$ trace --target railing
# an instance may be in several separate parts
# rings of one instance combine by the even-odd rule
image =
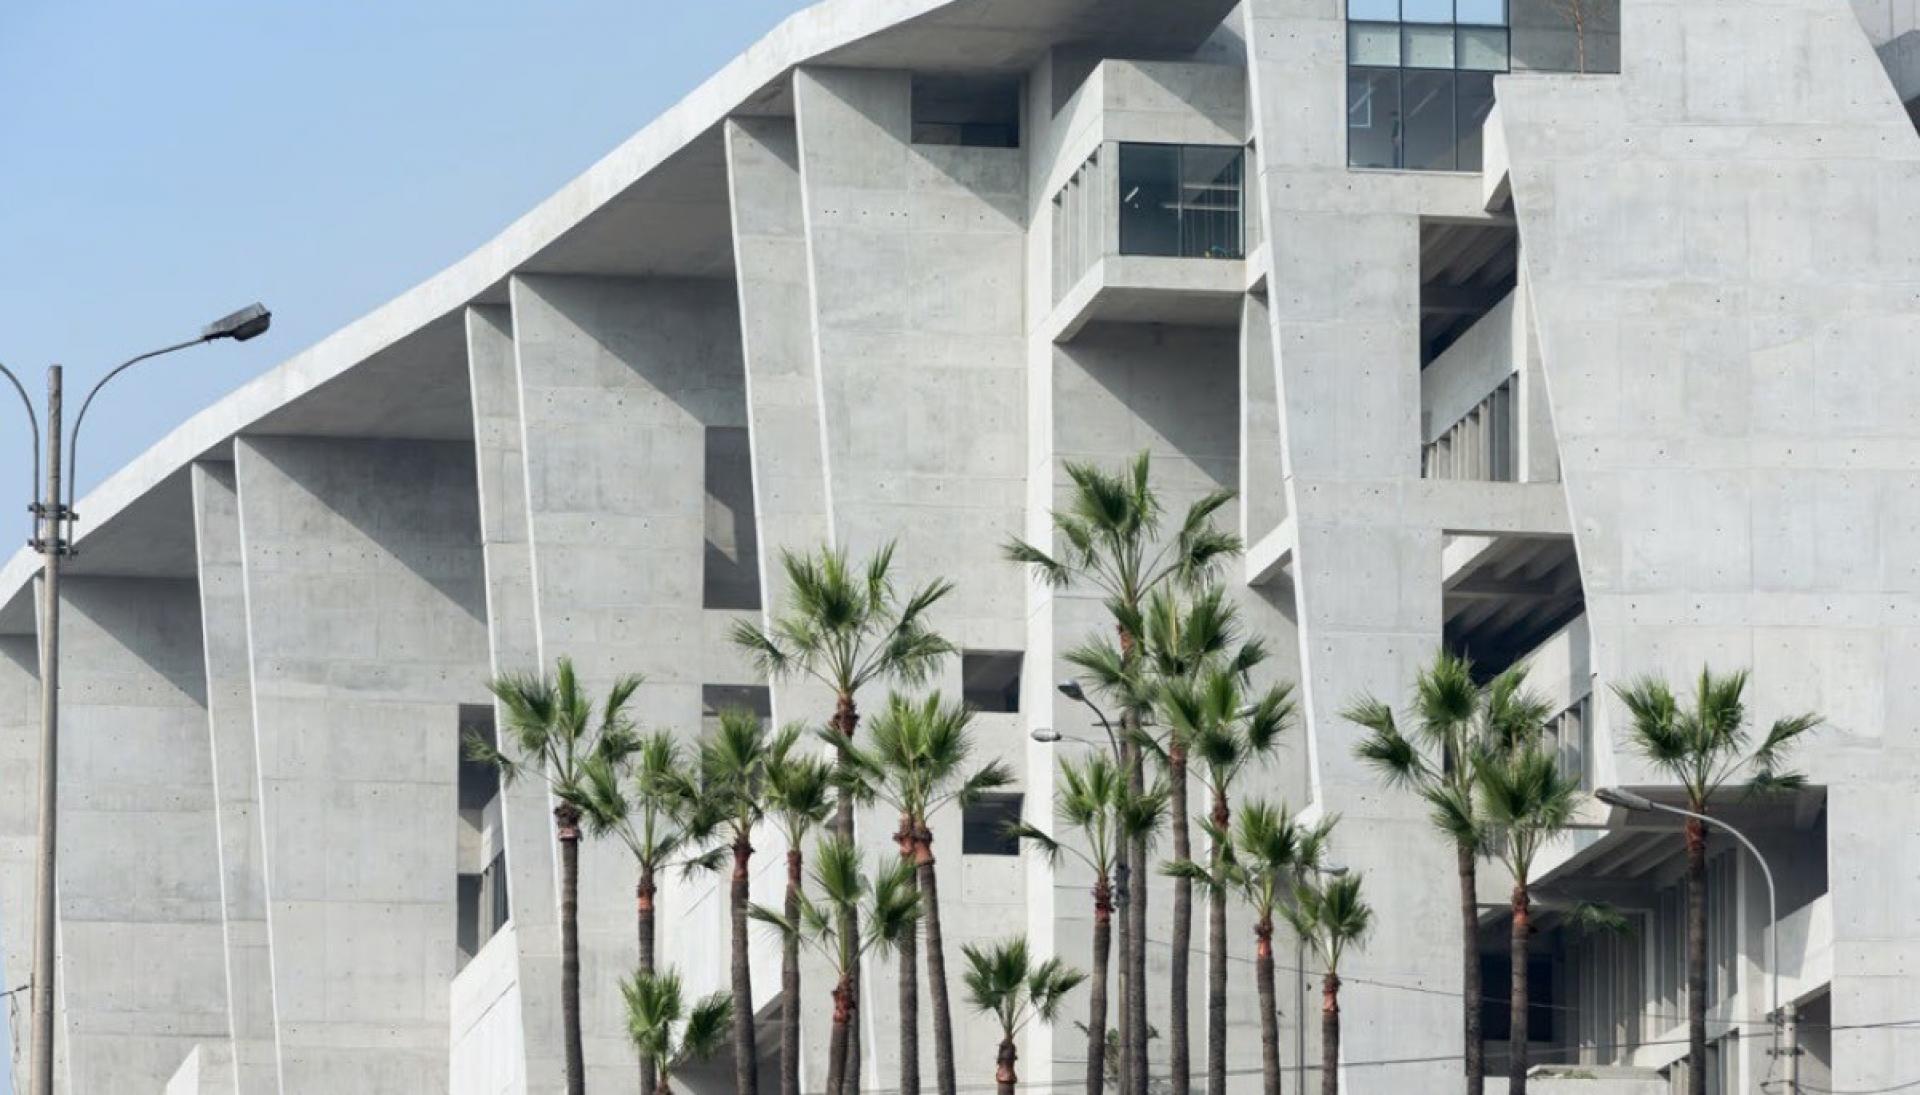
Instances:
[[[1422,447],[1422,478],[1513,482],[1517,479],[1514,378],[1510,375],[1484,399],[1432,441]]]

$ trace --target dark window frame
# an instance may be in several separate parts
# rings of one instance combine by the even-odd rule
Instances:
[[[1446,0],[1451,20],[1408,19],[1404,0],[1385,5],[1348,0],[1346,57],[1347,161],[1348,169],[1438,172],[1476,172],[1481,169],[1484,140],[1478,132],[1465,133],[1461,122],[1491,96],[1484,92],[1493,76],[1510,71],[1512,58],[1511,1],[1501,3],[1501,22],[1460,21],[1459,0]],[[1438,73],[1448,73],[1449,102],[1444,133],[1436,122],[1414,126],[1407,110],[1407,86],[1410,81],[1439,84]],[[1390,88],[1395,106],[1384,123],[1390,127],[1384,147],[1377,136],[1365,145],[1356,144],[1354,119],[1362,79],[1370,98]],[[1413,65],[1409,55],[1410,28],[1416,31],[1444,28],[1451,34],[1449,65]],[[1463,65],[1464,43],[1493,30],[1501,33],[1506,56],[1499,68]],[[1393,63],[1355,60],[1355,27],[1385,33],[1393,40]],[[1445,156],[1409,157],[1409,148],[1428,145],[1446,152]],[[1376,106],[1369,100],[1369,132],[1379,123]],[[1383,12],[1390,6],[1398,18],[1389,21]],[[1423,137],[1416,141],[1416,128]]]
[[[1123,256],[1244,260],[1247,248],[1246,146],[1129,141],[1119,142],[1116,169],[1117,191],[1114,212],[1119,221],[1118,254]],[[1140,174],[1129,175],[1130,152],[1136,163],[1142,153],[1170,154],[1172,167],[1167,179],[1172,189],[1171,246],[1157,245],[1143,239],[1136,230],[1133,245],[1129,245],[1129,225],[1150,226],[1150,217],[1128,217],[1128,197],[1141,188]],[[1228,167],[1235,176],[1233,183],[1189,183],[1188,157],[1190,153],[1229,154]],[[1184,194],[1191,185],[1217,191],[1233,190],[1235,202],[1234,210],[1188,208]],[[1205,219],[1216,213],[1230,215],[1234,229],[1217,235],[1207,234],[1208,247],[1196,245],[1189,221]]]
[[[983,795],[973,803],[963,808],[962,856],[1017,857],[1020,853],[1020,840],[1004,831],[1006,824],[1023,816],[1024,794],[1017,792],[994,792]],[[975,813],[991,813],[989,817],[977,817]]]

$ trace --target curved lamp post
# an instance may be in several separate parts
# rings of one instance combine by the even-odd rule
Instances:
[[[53,1095],[53,1014],[55,967],[55,883],[57,806],[59,633],[59,581],[61,557],[73,554],[75,478],[69,475],[62,502],[62,366],[49,366],[45,415],[45,480],[41,479],[41,430],[30,399],[15,373],[0,365],[25,407],[33,441],[33,481],[30,493],[35,534],[27,543],[42,556],[41,606],[38,633],[42,711],[33,962],[31,976],[30,1095]],[[206,326],[199,337],[139,355],[112,369],[88,392],[74,421],[74,431],[65,453],[70,471],[76,462],[79,432],[91,402],[106,383],[141,361],[220,339],[247,340],[267,331],[272,314],[257,302]]]

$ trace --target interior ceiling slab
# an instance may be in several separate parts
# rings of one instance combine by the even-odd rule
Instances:
[[[718,126],[699,135],[650,173],[582,218],[581,222],[520,267],[530,273],[642,277],[728,278],[733,272],[728,181],[723,139]]]

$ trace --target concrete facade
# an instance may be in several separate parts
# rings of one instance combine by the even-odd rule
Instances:
[[[1815,787],[1780,805],[1728,805],[1777,863],[1785,992],[1802,1009],[1805,1082],[1853,1091],[1912,1081],[1909,1015],[1920,884],[1898,865],[1920,852],[1908,665],[1919,641],[1920,451],[1911,360],[1920,339],[1920,166],[1912,5],[1858,0],[1590,2],[1583,36],[1549,0],[1506,5],[1508,55],[1485,126],[1452,131],[1480,170],[1350,168],[1362,127],[1415,141],[1421,103],[1481,77],[1365,60],[1339,0],[830,0],[803,11],[482,251],[202,413],[93,493],[66,587],[59,1072],[67,1092],[552,1092],[563,1082],[554,804],[537,779],[476,792],[462,779],[460,733],[487,724],[489,675],[576,661],[590,690],[636,672],[635,719],[695,741],[720,705],[746,702],[779,721],[823,722],[831,706],[815,686],[759,680],[727,635],[781,603],[781,552],[896,545],[900,581],[955,580],[934,622],[962,650],[934,683],[957,695],[981,666],[1019,664],[975,719],[981,751],[1012,766],[1026,819],[1049,822],[1057,758],[1098,728],[1054,687],[1105,610],[1086,589],[1043,589],[1000,555],[1011,535],[1046,544],[1072,461],[1113,465],[1146,450],[1169,512],[1221,487],[1240,493],[1220,518],[1248,547],[1225,576],[1246,622],[1274,651],[1261,680],[1294,682],[1301,717],[1247,790],[1341,822],[1333,855],[1363,875],[1381,927],[1347,967],[1344,1086],[1353,1093],[1450,1090],[1462,1051],[1454,864],[1416,799],[1381,787],[1339,712],[1362,691],[1397,699],[1440,646],[1530,669],[1554,709],[1553,742],[1584,784],[1671,794],[1630,748],[1610,686],[1638,673],[1752,666],[1757,720],[1813,708],[1830,724],[1801,756]],[[1539,869],[1540,1090],[1676,1091],[1677,841],[1592,805]],[[934,822],[963,1089],[990,1081],[996,1035],[958,996],[959,946],[1025,932],[1040,951],[1084,966],[1092,927],[1085,871],[970,844],[958,809]],[[38,700],[32,556],[0,570],[0,910],[8,987],[27,980]],[[1715,842],[1711,999],[1715,1092],[1756,1092],[1768,1075],[1764,896],[1755,867]],[[636,1081],[618,985],[636,962],[632,860],[617,841],[583,847],[580,918],[587,1067],[596,1090]],[[725,889],[675,873],[662,881],[661,949],[698,995],[727,985]],[[1260,1089],[1250,923],[1230,915],[1230,1092]],[[1021,1039],[1022,1081],[1073,1087],[1084,1064],[1083,997]],[[1310,969],[1281,947],[1281,1061],[1311,1084],[1319,1056]],[[862,1084],[898,1081],[892,963],[871,962],[863,985]],[[1154,1068],[1165,1068],[1170,881],[1151,878],[1148,938]],[[751,948],[764,1083],[777,1053],[778,945],[757,933]],[[827,975],[805,967],[802,1089],[824,1081]],[[1502,1005],[1506,880],[1482,871],[1486,991]],[[1564,905],[1592,897],[1615,902],[1637,928],[1621,940],[1582,935]],[[784,849],[771,831],[755,838],[754,898],[777,903]],[[857,823],[868,854],[892,854],[893,819],[867,808]],[[1190,1001],[1204,1002],[1204,900],[1198,900]],[[722,1064],[683,1075],[693,1092],[726,1090]],[[1196,1064],[1205,1060],[1204,1011],[1186,1019]]]

